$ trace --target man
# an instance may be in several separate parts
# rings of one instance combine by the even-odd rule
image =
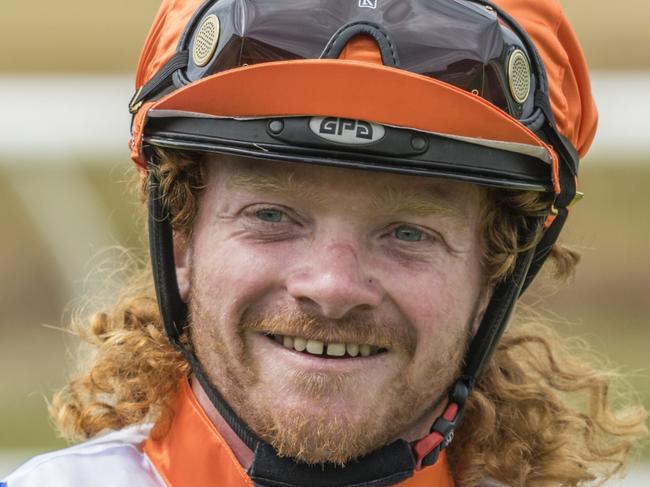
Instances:
[[[90,367],[54,398],[51,413],[65,436],[95,440],[33,459],[7,479],[7,485],[327,486],[576,485],[620,469],[634,437],[643,431],[644,410],[635,408],[623,419],[608,409],[606,374],[565,356],[561,341],[543,327],[511,327],[497,346],[516,301],[550,255],[560,275],[570,274],[578,257],[555,243],[577,193],[578,154],[585,154],[595,132],[596,117],[583,56],[560,7],[554,2],[441,0],[183,1],[164,1],[141,55],[133,101],[132,154],[142,174],[148,205],[153,282],[139,275],[110,311],[97,314],[78,332],[97,349]],[[586,391],[593,406],[587,413],[570,405],[573,391]]]

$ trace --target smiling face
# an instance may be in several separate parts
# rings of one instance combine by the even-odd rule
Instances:
[[[481,254],[478,220],[485,193],[475,185],[408,176],[316,166],[220,157],[208,162],[208,183],[201,197],[190,248],[176,248],[177,272],[181,294],[189,303],[192,341],[197,355],[213,384],[251,429],[274,446],[279,453],[312,463],[329,461],[344,463],[399,437],[412,440],[425,435],[443,404],[447,389],[457,375],[468,340],[480,319],[486,299],[482,291]]]

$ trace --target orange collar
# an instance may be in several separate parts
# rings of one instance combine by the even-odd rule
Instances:
[[[254,487],[252,482],[221,435],[200,406],[187,380],[183,380],[180,385],[175,404],[175,415],[170,429],[166,435],[159,439],[147,438],[144,447],[144,451],[168,487],[210,487],[217,484],[232,487]],[[401,483],[399,487],[455,487],[454,483],[443,451],[435,465],[418,472],[411,478]]]

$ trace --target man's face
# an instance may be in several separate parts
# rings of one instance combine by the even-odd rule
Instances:
[[[424,436],[441,407],[449,386],[457,375],[467,342],[483,311],[478,219],[484,193],[476,186],[426,178],[296,164],[219,157],[210,161],[207,187],[201,197],[191,246],[177,251],[177,272],[182,296],[189,302],[193,345],[211,381],[248,426],[283,454],[311,463],[328,461],[343,463],[400,437],[410,440]]]

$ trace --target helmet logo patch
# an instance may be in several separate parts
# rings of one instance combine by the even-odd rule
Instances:
[[[193,40],[192,57],[194,62],[198,67],[202,67],[208,64],[214,54],[219,41],[220,29],[220,23],[219,18],[213,14],[206,17],[201,24]]]
[[[359,0],[359,7],[363,8],[367,8],[376,9],[377,7],[377,0]]]
[[[358,145],[369,144],[380,140],[385,134],[385,128],[381,125],[359,120],[331,117],[313,117],[309,123],[310,129],[318,136],[326,140],[345,144]]]
[[[508,63],[508,78],[510,91],[515,101],[520,104],[524,103],[530,94],[531,82],[531,74],[530,65],[524,53],[520,49],[516,49],[510,56]]]

